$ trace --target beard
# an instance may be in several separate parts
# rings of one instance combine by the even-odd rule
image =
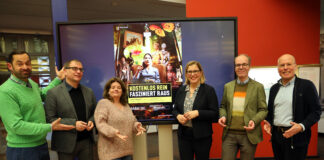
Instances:
[[[22,80],[24,79],[28,79],[31,75],[32,72],[31,69],[27,69],[21,70],[23,69],[19,70],[15,70],[13,67],[12,73],[18,78]]]

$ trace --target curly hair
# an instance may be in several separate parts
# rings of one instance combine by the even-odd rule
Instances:
[[[117,82],[121,85],[122,90],[122,94],[120,98],[120,102],[122,105],[126,105],[127,103],[127,90],[126,86],[123,81],[120,78],[114,77],[112,78],[105,84],[103,94],[103,98],[109,99],[110,101],[114,102],[113,98],[109,95],[109,91],[111,87],[112,83]]]

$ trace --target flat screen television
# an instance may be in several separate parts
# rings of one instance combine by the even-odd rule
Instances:
[[[77,59],[81,61],[85,69],[84,75],[81,83],[93,89],[97,99],[98,100],[102,98],[103,90],[105,84],[111,77],[119,77],[127,84],[128,90],[128,101],[137,119],[143,123],[148,124],[178,123],[172,113],[173,104],[177,89],[181,86],[185,84],[185,76],[184,71],[186,63],[192,60],[199,61],[202,65],[206,78],[206,83],[214,87],[218,96],[218,100],[221,100],[224,84],[234,79],[234,58],[237,54],[237,22],[236,18],[186,18],[184,19],[152,19],[130,20],[120,20],[93,22],[79,22],[57,23],[58,48],[60,64],[72,59]]]

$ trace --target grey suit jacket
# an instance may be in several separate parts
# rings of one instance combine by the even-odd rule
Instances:
[[[244,107],[244,120],[245,126],[248,126],[249,120],[253,120],[255,124],[255,129],[251,131],[247,131],[247,135],[249,140],[252,144],[256,144],[262,141],[263,137],[261,127],[261,121],[264,120],[267,114],[267,109],[266,98],[264,88],[262,84],[258,82],[253,80],[250,78],[247,89]],[[223,133],[223,139],[226,137],[231,120],[232,116],[233,103],[233,99],[236,81],[237,80],[232,81],[227,83],[224,87],[224,91],[219,111],[219,117],[226,117],[226,123],[227,127],[224,128]]]
[[[62,118],[61,122],[62,124],[75,125],[77,120],[77,114],[73,102],[67,89],[65,83],[61,83],[61,84],[52,89],[47,92],[47,96],[45,101],[45,105],[46,119],[49,124],[54,121],[58,118]],[[77,131],[74,129],[69,131],[53,131],[51,145],[52,150],[55,150],[59,152],[72,153],[77,141]],[[86,113],[87,121],[91,121],[94,122],[94,118],[93,116],[96,105],[96,99],[92,90],[92,89],[82,85],[81,86],[82,93],[84,97],[86,108]],[[93,133],[92,138],[93,140]]]

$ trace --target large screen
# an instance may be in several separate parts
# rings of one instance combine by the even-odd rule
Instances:
[[[93,89],[97,99],[98,100],[102,98],[104,85],[111,77],[118,77],[124,81],[128,89],[128,102],[138,120],[147,124],[172,123],[176,123],[176,119],[172,115],[173,102],[177,91],[180,86],[184,85],[185,79],[184,71],[186,63],[192,60],[196,60],[201,63],[205,73],[206,79],[206,83],[214,87],[218,96],[220,102],[224,84],[234,79],[234,58],[237,53],[236,32],[236,18],[218,18],[198,19],[194,19],[153,20],[119,21],[96,22],[86,23],[57,23],[59,54],[61,64],[72,59],[77,59],[81,61],[85,69],[84,76],[81,83]]]

